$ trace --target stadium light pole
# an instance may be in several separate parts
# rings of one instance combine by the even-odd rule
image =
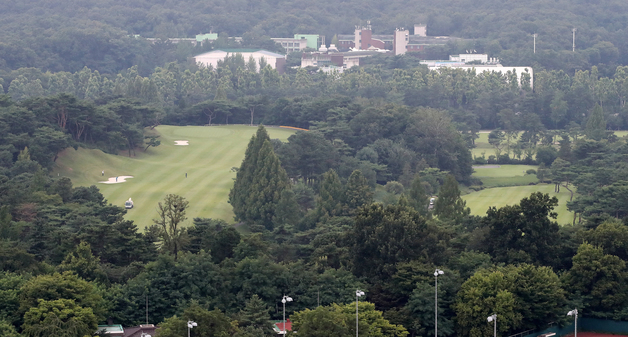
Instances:
[[[534,44],[533,48],[533,52],[535,55],[536,51],[536,37],[539,35],[535,33],[533,35],[534,41],[533,46]]]
[[[487,320],[490,324],[490,322],[494,322],[494,337],[496,337],[496,326],[497,316],[498,315],[494,314],[488,317],[487,316]]]
[[[190,321],[187,322],[188,332],[188,337],[190,337],[190,331],[192,328],[197,326],[198,324],[195,322],[190,320]]]
[[[356,290],[356,337],[358,337],[358,329],[359,325],[358,314],[358,305],[359,297],[360,297],[366,294],[364,292],[360,290]]]
[[[435,337],[438,337],[437,330],[438,332],[438,295],[437,288],[438,290],[437,283],[437,279],[439,275],[443,275],[444,273],[441,269],[436,269],[434,273],[435,279]]]
[[[574,316],[574,337],[577,337],[577,323],[578,311],[579,310],[575,309],[570,311],[566,314],[569,316]]]
[[[286,323],[285,310],[285,306],[286,302],[292,302],[293,300],[291,297],[284,295],[281,301],[283,305],[283,334],[285,337],[286,333]]]

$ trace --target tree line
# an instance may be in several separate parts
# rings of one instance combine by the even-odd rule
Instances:
[[[206,336],[271,336],[269,320],[282,318],[281,296],[286,294],[295,299],[285,307],[298,333],[326,336],[353,333],[356,288],[367,293],[359,302],[361,331],[384,336],[430,335],[434,328],[434,302],[433,272],[437,268],[445,272],[439,278],[439,334],[443,336],[479,336],[491,333],[485,317],[495,312],[500,316],[499,334],[511,334],[531,329],[541,330],[551,323],[568,324],[565,312],[576,306],[589,317],[625,319],[624,308],[628,300],[625,238],[628,228],[622,221],[610,218],[562,227],[555,223],[557,198],[536,192],[515,205],[489,209],[485,216],[470,216],[454,176],[426,168],[414,175],[409,186],[397,186],[398,199],[375,204],[368,180],[357,169],[345,180],[329,169],[318,183],[308,185],[302,178],[293,183],[262,126],[250,142],[229,198],[240,226],[247,226],[253,233],[243,234],[226,221],[200,218],[187,219],[187,199],[169,194],[157,205],[153,226],[141,234],[131,221],[124,220],[125,209],[108,204],[96,187],[73,187],[69,179],[46,176],[24,149],[10,168],[17,176],[2,175],[3,195],[14,195],[18,189],[24,197],[3,205],[0,214],[1,255],[0,292],[0,329],[6,336],[81,336],[95,332],[96,324],[110,319],[126,326],[145,322],[147,299],[149,322],[159,323],[164,337],[184,333],[187,319],[200,323],[196,333]],[[428,191],[435,183],[440,193],[433,210],[428,212]],[[586,149],[595,143],[613,146],[624,141],[586,140]],[[573,154],[583,151],[576,145]]]
[[[623,14],[627,5],[620,0],[607,0],[602,3],[536,0],[526,3],[492,0],[479,5],[471,0],[448,0],[436,7],[426,0],[409,3],[397,0],[382,4],[374,0],[346,1],[347,8],[363,8],[359,13],[339,10],[335,2],[315,1],[311,10],[303,11],[301,5],[289,1],[227,2],[218,1],[202,2],[174,1],[156,4],[145,1],[122,4],[112,0],[69,3],[59,0],[52,1],[30,0],[17,5],[7,0],[2,3],[4,11],[0,15],[0,26],[6,33],[0,46],[0,70],[9,71],[24,67],[37,67],[45,71],[79,71],[85,64],[101,73],[114,74],[133,65],[140,65],[143,75],[168,62],[183,61],[198,51],[190,45],[163,43],[154,46],[140,37],[161,38],[190,38],[202,33],[215,32],[224,34],[215,47],[227,44],[226,36],[241,36],[245,46],[272,48],[274,44],[268,37],[291,37],[295,34],[311,33],[323,35],[329,43],[335,34],[352,34],[356,25],[364,26],[369,19],[375,34],[392,34],[396,28],[411,27],[418,23],[427,24],[427,33],[432,36],[444,35],[465,38],[464,42],[433,48],[440,59],[472,49],[499,58],[508,66],[529,65],[536,69],[563,70],[571,74],[597,65],[607,77],[619,65],[628,65],[625,40],[627,29]],[[572,28],[577,28],[575,53],[572,50]],[[538,34],[535,54],[532,34]],[[290,13],[280,18],[276,13]]]

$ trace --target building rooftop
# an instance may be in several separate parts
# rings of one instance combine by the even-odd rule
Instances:
[[[238,49],[225,48],[223,49],[219,49],[204,53],[194,56],[197,57],[220,53],[230,53],[234,54],[239,53],[253,53],[258,52],[263,54],[266,55],[274,57],[285,57],[285,55],[279,54],[272,52],[260,49],[244,49],[246,48]]]
[[[98,325],[98,327],[97,331],[102,331],[106,334],[123,334],[124,332],[124,328],[120,325]]]
[[[464,40],[462,39],[457,37],[441,36],[425,36],[413,35],[409,35],[409,44],[444,44],[448,42],[449,41],[455,41]]]
[[[273,328],[277,334],[283,334],[284,330],[284,321],[282,320],[278,320],[280,321],[273,321]],[[292,331],[292,322],[288,319],[285,323],[285,331]]]

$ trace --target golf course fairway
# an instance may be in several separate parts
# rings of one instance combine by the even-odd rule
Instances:
[[[561,188],[560,193],[554,193],[554,184],[540,184],[536,185],[520,186],[506,187],[490,188],[464,195],[461,198],[466,201],[467,207],[470,207],[472,215],[485,216],[489,207],[494,206],[498,208],[502,206],[519,204],[520,200],[526,197],[529,197],[531,193],[536,192],[548,193],[551,197],[556,196],[559,200],[558,205],[554,210],[558,215],[557,221],[560,225],[571,224],[573,219],[573,213],[568,211],[566,205],[570,198],[570,193],[566,188]]]
[[[54,166],[53,175],[69,177],[75,186],[87,186],[96,185],[109,203],[123,207],[126,200],[132,198],[135,207],[129,210],[125,218],[134,221],[140,230],[152,224],[152,219],[157,217],[156,204],[163,200],[167,194],[179,194],[189,201],[187,226],[194,217],[206,217],[234,221],[231,205],[226,202],[236,174],[231,168],[239,167],[244,157],[245,150],[251,137],[256,131],[258,127],[238,126],[157,126],[154,131],[158,134],[161,145],[146,149],[137,149],[134,157],[128,157],[128,152],[122,152],[118,155],[107,154],[99,150],[70,148],[61,153]],[[267,128],[270,138],[284,141],[296,131],[279,128]],[[115,183],[116,177],[127,176],[124,182]]]

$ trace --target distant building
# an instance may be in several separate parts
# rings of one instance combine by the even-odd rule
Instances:
[[[295,34],[293,38],[272,38],[270,39],[283,46],[288,53],[297,51],[301,51],[307,48],[310,48],[315,50],[318,49],[319,43],[319,34]]]
[[[274,321],[273,324],[273,328],[274,330],[277,335],[283,335],[289,331],[292,331],[292,322],[288,318],[284,324],[284,320]]]
[[[415,36],[419,36],[426,37],[427,35],[427,25],[423,24],[415,24],[414,27],[414,34]]]
[[[355,48],[355,36],[353,35],[337,35],[338,42],[337,47],[340,50],[345,50],[343,51],[349,50],[353,48]]]
[[[192,44],[195,46],[200,43],[202,45],[207,41],[212,42],[218,39],[218,33],[207,33],[205,34],[199,34],[194,37],[196,38],[169,38],[165,39],[157,38],[147,38],[145,39],[153,44],[160,41],[166,41],[175,44],[183,42]],[[241,42],[243,37],[231,37],[228,39],[232,39],[236,42]],[[140,37],[138,35],[134,37]]]
[[[294,37],[296,39],[305,39],[307,42],[307,48],[316,49],[314,50],[318,49],[320,36],[317,34],[295,34]]]
[[[420,52],[424,50],[426,46],[444,45],[451,41],[458,41],[463,39],[454,37],[442,36],[425,36],[426,31],[424,25],[415,25],[415,35],[410,35],[408,30],[402,28],[396,30],[394,34],[393,49],[394,55],[402,55],[408,52]]]
[[[307,48],[307,40],[303,39],[289,38],[271,38],[271,41],[272,40],[279,44],[285,49],[287,53],[289,53],[297,51],[301,51]]]
[[[452,61],[465,63],[474,62],[478,62],[482,64],[484,64],[488,63],[488,59],[489,59],[487,54],[460,54],[458,55],[450,55],[449,60]]]
[[[360,66],[362,59],[381,53],[378,51],[351,51],[349,52],[323,52],[303,53],[301,63],[301,67],[306,67],[310,66],[322,68],[331,67],[329,68],[341,72],[346,69],[349,69],[354,66]]]
[[[98,329],[97,332],[103,332],[106,336],[111,337],[155,337],[157,329],[160,328],[152,324],[146,324],[144,325],[139,325],[139,326],[123,328],[122,325],[98,325]]]
[[[370,25],[365,26],[367,27],[356,27],[354,34],[354,39],[353,48],[361,50],[386,49],[392,49],[393,37],[392,35],[373,35]]]
[[[204,42],[205,41],[213,41],[217,40],[218,36],[218,34],[216,33],[209,33],[205,34],[200,34],[196,35],[195,39],[197,43],[201,43],[201,46]]]
[[[223,49],[219,50],[215,50],[198,55],[194,57],[195,63],[208,68],[210,65],[214,68],[218,66],[218,61],[223,61],[227,55],[232,56],[236,54],[241,54],[247,63],[251,56],[257,63],[259,65],[261,59],[264,58],[267,64],[280,73],[283,73],[285,66],[286,59],[284,55],[279,54],[264,50],[258,49]]]

